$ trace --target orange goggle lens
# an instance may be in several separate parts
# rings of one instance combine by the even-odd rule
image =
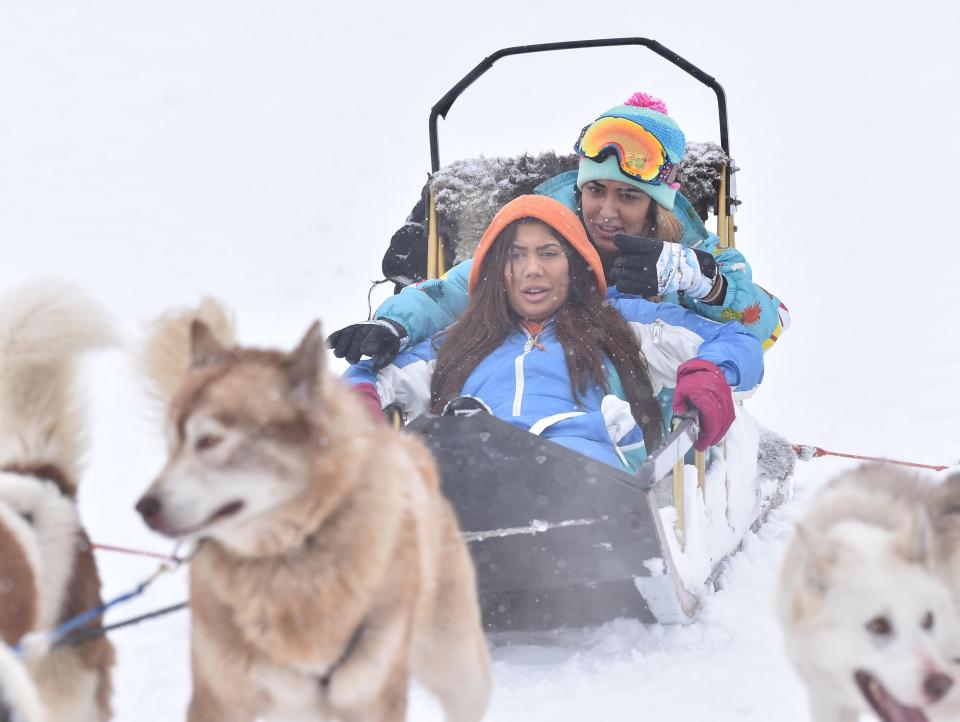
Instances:
[[[587,126],[583,131],[575,147],[575,151],[580,155],[590,159],[599,160],[612,152],[617,155],[621,171],[630,177],[649,183],[658,184],[662,182],[670,182],[674,164],[668,162],[665,149],[660,141],[651,133],[638,123],[624,118],[604,117]]]

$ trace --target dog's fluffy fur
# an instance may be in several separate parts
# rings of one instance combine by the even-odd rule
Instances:
[[[43,720],[44,715],[36,688],[26,669],[7,645],[17,643],[36,626],[38,614],[39,560],[39,544],[27,521],[5,503],[0,503],[0,580],[4,580],[0,588],[0,721],[7,722],[21,720],[31,722]]]
[[[470,722],[481,719],[489,696],[489,660],[480,624],[473,569],[450,506],[440,493],[435,465],[422,443],[370,419],[349,389],[323,371],[323,340],[316,324],[293,353],[227,347],[233,330],[225,323],[212,330],[188,313],[165,317],[148,345],[147,364],[159,393],[170,392],[168,421],[169,461],[137,506],[150,526],[169,537],[200,540],[191,570],[193,695],[187,716],[190,722],[337,719],[348,722],[404,720],[410,673],[438,696],[451,722]],[[150,358],[150,349],[179,349],[181,358],[166,353],[164,362]]]
[[[780,578],[779,609],[789,655],[807,686],[812,717],[819,722],[857,720],[860,713],[869,713],[891,722],[940,718],[950,703],[947,697],[956,673],[950,662],[958,650],[956,606],[944,577],[936,525],[948,522],[931,518],[933,486],[918,477],[887,466],[868,465],[840,475],[817,494],[787,550]]]
[[[48,722],[48,718],[41,704],[38,692],[27,670],[10,648],[0,643],[0,719],[4,722]]]
[[[81,526],[75,502],[82,458],[87,446],[82,404],[75,387],[75,364],[81,353],[110,345],[115,340],[103,310],[77,288],[57,281],[34,281],[0,300],[0,550],[0,578],[13,581],[0,587],[0,635],[7,644],[14,644],[31,631],[50,630],[82,611],[101,604],[100,585],[91,546]],[[111,670],[115,652],[104,636],[84,643],[30,656],[26,663],[50,720],[101,722],[110,718]],[[31,690],[7,691],[8,705],[15,699],[29,699]],[[28,710],[19,711],[25,719],[31,719]]]

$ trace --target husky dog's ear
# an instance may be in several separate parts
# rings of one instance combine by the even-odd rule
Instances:
[[[205,322],[195,319],[191,323],[190,330],[191,352],[191,368],[198,369],[206,367],[222,361],[226,355],[226,350],[218,341]]]
[[[291,394],[294,399],[306,405],[312,404],[316,398],[316,394],[322,375],[325,370],[325,345],[320,322],[316,321],[312,324],[296,349],[290,354],[286,368],[287,377],[289,381]]]
[[[897,541],[897,548],[900,553],[908,562],[926,566],[930,565],[934,545],[933,533],[929,517],[924,507],[918,506],[913,511],[906,525],[898,532]]]

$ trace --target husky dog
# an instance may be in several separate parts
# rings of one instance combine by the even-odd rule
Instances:
[[[62,282],[34,280],[0,302],[0,580],[0,636],[6,644],[16,644],[29,632],[52,629],[83,611],[101,604],[100,583],[91,546],[81,526],[75,502],[82,455],[86,449],[82,405],[75,389],[74,368],[80,353],[112,344],[113,335],[103,311],[80,291]],[[102,722],[110,718],[111,671],[115,650],[103,636],[86,642],[32,655],[25,661],[50,720],[81,722]]]
[[[956,649],[956,612],[947,586],[939,574],[935,539],[926,507],[933,486],[916,477],[881,465],[866,465],[838,476],[816,495],[786,552],[779,585],[779,613],[790,658],[807,685],[812,717],[818,722],[856,722],[860,713],[872,713],[887,722],[922,721],[944,709],[941,701],[953,684],[950,663]]]
[[[441,494],[434,462],[420,442],[370,418],[351,391],[325,372],[323,336],[315,323],[293,353],[233,347],[221,313],[211,326],[188,313],[163,319],[148,346],[146,365],[160,394],[177,389],[169,399],[168,427],[169,461],[136,506],[149,527],[169,537],[200,541],[190,569],[193,693],[188,713],[189,722],[338,719],[347,722],[391,722],[405,719],[410,673],[436,694],[452,722],[481,720],[490,693],[489,660],[480,623],[473,568],[451,508]]]

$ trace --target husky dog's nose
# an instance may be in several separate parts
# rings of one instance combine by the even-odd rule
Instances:
[[[953,685],[953,679],[940,671],[927,676],[924,682],[924,690],[931,702],[935,702],[943,697]]]
[[[159,514],[162,508],[162,504],[159,498],[154,495],[146,495],[138,501],[135,508],[140,513],[144,520],[148,522]]]

